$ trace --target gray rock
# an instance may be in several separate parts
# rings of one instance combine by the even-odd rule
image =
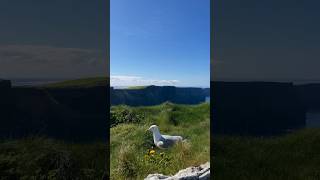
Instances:
[[[199,166],[191,167],[189,167],[187,168],[179,171],[178,173],[173,176],[168,176],[161,174],[150,174],[144,179],[147,180],[209,180],[210,178],[210,163],[208,162]]]

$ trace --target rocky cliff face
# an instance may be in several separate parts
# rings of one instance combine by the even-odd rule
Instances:
[[[38,135],[64,139],[64,140],[79,141],[89,141],[107,139],[106,129],[108,128],[107,122],[108,116],[107,104],[108,100],[108,91],[107,87],[77,88],[66,88],[62,89],[44,88],[35,88],[9,87],[0,87],[1,104],[0,105],[0,137],[4,138],[7,137],[23,137],[33,135]]]
[[[0,124],[0,135],[3,131],[5,134],[7,130],[5,125],[4,127],[3,125],[4,121],[6,124],[13,124],[11,117],[12,113],[10,110],[13,106],[14,105],[12,102],[12,95],[10,89],[11,91],[11,85],[10,81],[2,80],[0,80]]]
[[[310,110],[320,110],[320,84],[307,84],[303,85],[297,85],[296,88],[298,92],[305,107]]]
[[[74,140],[87,140],[107,138],[106,132],[109,109],[107,109],[109,89],[105,86],[85,88],[23,88],[11,87],[10,81],[0,81],[0,137],[18,137],[25,136],[29,134],[43,134],[55,137]],[[290,83],[240,82],[212,82],[211,86],[212,102],[212,129],[214,133],[235,134],[273,134],[305,126],[305,117],[306,109],[310,106],[318,106],[318,102],[314,95],[317,94],[317,88],[308,86],[304,86],[297,89]],[[182,104],[195,104],[203,102],[209,94],[209,89],[165,87],[150,86],[144,89],[110,89],[111,105],[124,104],[133,106],[144,105],[153,105],[162,103],[166,101]]]
[[[143,89],[115,89],[111,88],[110,96],[111,100],[111,105],[115,105],[124,104],[132,106],[151,105],[156,105],[168,101],[179,104],[197,104],[205,101],[205,97],[209,96],[209,89],[195,88],[180,88],[169,86],[149,86]]]
[[[296,129],[305,126],[305,118],[306,110],[293,84],[289,83],[249,82],[211,82],[211,87],[213,103],[212,104],[213,119],[212,121],[213,133],[231,134],[262,135],[274,134],[283,132],[287,130]]]

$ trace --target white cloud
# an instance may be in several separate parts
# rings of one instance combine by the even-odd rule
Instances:
[[[111,75],[110,80],[111,86],[144,86],[149,85],[166,86],[175,86],[175,85],[180,82],[177,80],[167,80],[149,79],[137,76],[133,76],[115,75]]]

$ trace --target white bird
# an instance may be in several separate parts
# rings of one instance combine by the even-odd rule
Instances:
[[[156,146],[162,149],[164,149],[169,147],[180,141],[181,141],[184,139],[180,136],[175,136],[165,135],[161,135],[159,129],[157,125],[151,125],[149,129],[147,129],[153,133],[153,137],[154,143]]]

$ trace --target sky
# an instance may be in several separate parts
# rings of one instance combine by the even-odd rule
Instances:
[[[214,26],[214,45],[212,49],[213,54],[211,80],[246,81],[288,81],[292,82],[299,81],[320,80],[320,73],[319,69],[320,65],[320,10],[319,12],[320,2],[315,0],[306,1],[300,0],[240,0],[229,0],[225,1],[214,1],[213,16],[211,19]]]
[[[210,11],[209,0],[163,0],[159,1],[141,0],[111,0],[110,5],[110,66],[111,86],[118,86],[160,85],[166,85],[196,87],[209,87],[210,81]]]
[[[107,32],[107,15],[108,9],[105,1],[97,0],[56,0],[52,1],[34,0],[0,0],[0,79],[34,78],[37,79],[48,78],[71,79],[87,77],[106,76],[109,70],[106,54],[108,33]]]
[[[304,1],[300,0],[227,0],[225,1],[214,1],[213,15],[211,19],[214,29],[212,52],[214,57],[212,61],[212,80],[237,80],[241,81],[252,80],[277,81],[320,80],[320,63],[319,59],[320,53],[320,13],[318,9],[320,2],[315,0]],[[57,0],[53,1],[33,0],[0,0],[0,79],[25,78],[63,78],[67,79],[109,75],[109,68],[106,54],[107,50],[108,28],[107,1],[95,0]],[[210,17],[209,0],[163,0],[159,1],[141,0],[111,0],[111,79],[113,83],[119,83],[123,85],[142,85],[146,84],[188,86],[208,86],[209,80],[209,53],[209,25]]]

